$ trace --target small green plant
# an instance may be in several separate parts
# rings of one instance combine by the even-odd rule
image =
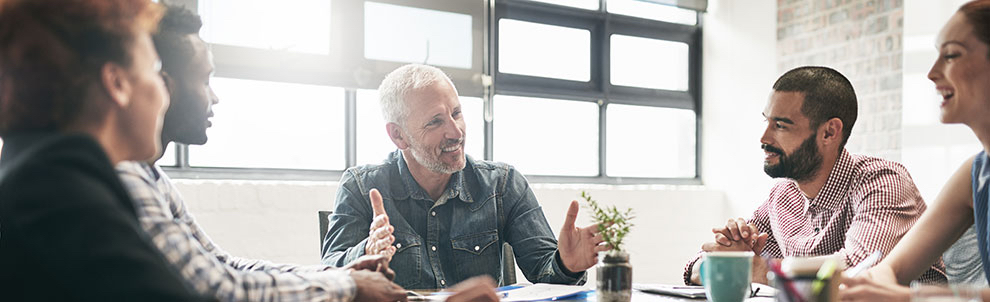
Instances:
[[[586,192],[582,190],[581,197],[586,200],[592,212],[593,218],[593,222],[597,224],[598,231],[602,234],[604,240],[609,247],[614,251],[621,252],[624,237],[627,235],[633,225],[630,221],[635,217],[630,207],[624,211],[620,211],[614,206],[607,206],[603,207]]]

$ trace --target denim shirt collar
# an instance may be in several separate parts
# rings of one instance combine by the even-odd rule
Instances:
[[[394,198],[401,199],[412,198],[422,200],[433,200],[417,182],[412,175],[401,151],[397,150],[389,157],[395,157],[397,161],[399,176],[403,186],[395,186],[392,192]],[[438,203],[443,205],[448,199],[456,198],[466,203],[473,203],[473,200],[468,193],[467,183],[464,178],[467,171],[472,165],[473,160],[465,154],[466,158],[465,168],[452,174],[445,189]]]

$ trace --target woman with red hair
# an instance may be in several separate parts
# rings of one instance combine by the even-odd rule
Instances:
[[[156,155],[163,114],[169,100],[160,73],[160,63],[150,36],[161,13],[159,5],[146,0],[0,0],[0,136],[4,141],[0,166],[0,267],[1,301],[198,301],[150,242],[138,224],[132,202],[113,169],[114,164],[126,160],[146,160]]]

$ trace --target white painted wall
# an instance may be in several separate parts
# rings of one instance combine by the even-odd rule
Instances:
[[[761,114],[772,89],[772,85],[778,76],[776,69],[776,30],[777,0],[717,0],[709,2],[709,11],[704,18],[703,57],[703,71],[702,170],[704,182],[709,189],[725,192],[733,216],[749,217],[755,207],[764,201],[768,191],[773,182],[762,170],[764,153],[760,148],[759,140],[766,125]]]
[[[758,141],[764,125],[761,113],[776,76],[776,0],[713,0],[704,21],[703,133],[702,138],[703,186],[623,186],[534,184],[533,188],[541,203],[552,227],[557,231],[562,224],[568,201],[578,198],[580,190],[588,190],[597,200],[622,207],[634,207],[637,214],[636,225],[628,240],[636,282],[680,283],[683,266],[695,253],[703,242],[711,240],[710,228],[733,216],[746,216],[763,200],[772,181],[762,173],[762,154]],[[220,246],[238,256],[301,264],[316,264],[320,260],[317,210],[332,210],[337,187],[336,182],[209,181],[196,180],[177,180],[192,212]],[[580,225],[589,224],[588,218],[583,211],[579,218]]]

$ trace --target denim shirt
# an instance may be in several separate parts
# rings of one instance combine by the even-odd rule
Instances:
[[[468,155],[465,168],[453,174],[441,197],[435,201],[420,187],[411,174],[401,152],[396,150],[381,165],[367,165],[348,169],[342,177],[328,231],[323,244],[323,264],[342,266],[363,255],[373,215],[368,191],[376,187],[382,195],[384,206],[394,230],[396,252],[390,264],[396,274],[395,283],[409,289],[431,289],[448,287],[471,277],[486,274],[503,284],[501,242],[507,242],[513,247],[516,261],[528,280],[535,283],[579,284],[584,282],[585,272],[575,274],[565,271],[557,252],[557,243],[540,206],[526,179],[513,168],[506,164],[474,160]]]

